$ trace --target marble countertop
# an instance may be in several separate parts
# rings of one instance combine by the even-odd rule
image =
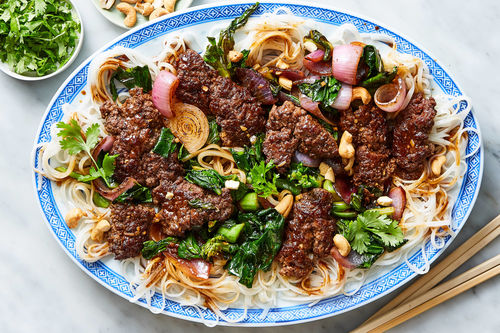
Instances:
[[[33,194],[29,157],[35,132],[45,108],[58,88],[70,73],[93,52],[124,31],[110,23],[97,13],[90,1],[77,1],[85,25],[86,33],[83,47],[77,59],[64,73],[40,82],[23,82],[0,73],[0,144],[3,148],[0,157],[0,216],[2,228],[0,235],[0,286],[0,332],[209,332],[208,328],[202,325],[154,314],[108,291],[81,271],[59,247],[44,224]],[[497,128],[500,124],[500,114],[496,105],[500,92],[494,66],[500,57],[499,34],[500,2],[494,0],[472,1],[413,1],[381,0],[377,1],[337,0],[333,6],[371,18],[411,38],[430,51],[449,71],[467,94],[472,98],[475,112],[480,123],[484,140],[485,162],[483,183],[476,205],[466,225],[442,258],[469,237],[500,212],[500,139]],[[469,332],[474,330],[482,332],[500,332],[500,299],[500,277],[496,277],[427,312],[391,330],[391,332]],[[346,332],[353,329],[393,297],[396,292],[366,306],[332,318],[295,326],[258,329],[263,332]],[[496,240],[464,266],[460,272],[487,259],[500,252],[500,240]],[[218,332],[251,332],[249,328],[218,327]],[[194,0],[193,6],[212,2],[205,0]],[[330,4],[330,0],[323,0],[318,3]]]

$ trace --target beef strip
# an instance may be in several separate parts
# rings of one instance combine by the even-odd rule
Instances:
[[[390,156],[388,128],[384,112],[372,104],[368,105],[362,105],[355,111],[350,109],[341,112],[340,125],[341,131],[348,131],[353,137],[353,143],[356,149],[353,181],[356,186],[365,185],[383,190],[387,182],[393,174],[395,167],[395,162]]]
[[[280,107],[274,106],[270,112],[266,127],[266,136],[263,146],[263,151],[266,156],[267,161],[273,160],[278,167],[279,173],[284,173],[288,168],[295,151],[297,150],[313,158],[324,159],[335,158],[338,154],[338,149],[336,141],[330,133],[317,121],[304,110],[296,106],[291,102],[287,101]]]
[[[101,113],[105,120],[105,129],[116,138],[110,153],[111,155],[118,154],[114,177],[119,183],[127,177],[133,177],[139,184],[149,187],[154,187],[158,185],[161,179],[175,180],[178,176],[183,174],[183,168],[177,157],[176,153],[170,155],[167,159],[151,152],[159,137],[161,129],[164,125],[162,116],[154,106],[150,94],[144,93],[141,88],[129,90],[130,96],[121,107],[109,101],[101,105]]]
[[[428,140],[429,134],[434,124],[434,118],[437,112],[434,108],[436,104],[434,98],[424,98],[420,92],[413,96],[408,105],[395,119],[393,137],[393,156],[395,157],[398,168],[397,173],[402,179],[418,179],[422,173],[425,165],[425,160],[433,154],[434,146]]]
[[[115,254],[115,259],[119,260],[134,257],[140,254],[144,241],[148,240],[148,232],[149,226],[155,215],[155,209],[147,205],[113,204],[111,207],[111,228],[107,236],[110,251]]]
[[[302,278],[306,277],[312,270],[317,259],[328,255],[333,245],[333,239],[335,228],[335,221],[329,214],[332,207],[332,195],[327,191],[322,189],[316,188],[302,195],[301,199],[296,202],[293,207],[291,218],[287,223],[283,245],[277,256],[277,260],[282,266],[280,272],[281,274],[289,277]]]
[[[235,209],[229,189],[223,189],[221,195],[213,194],[206,190],[179,177],[175,182],[165,181],[153,190],[153,197],[154,203],[160,206],[160,211],[156,214],[155,221],[161,223],[163,233],[168,236],[183,236],[186,231],[210,221],[223,221],[228,219],[233,213]],[[198,200],[214,207],[210,209],[196,208],[190,205],[190,200]]]
[[[192,50],[188,50],[179,56],[176,64],[179,81],[179,85],[176,91],[176,96],[186,103],[194,104],[207,114],[216,115],[216,121],[221,128],[220,136],[224,146],[232,147],[250,144],[249,138],[254,135],[263,132],[265,127],[265,112],[256,98],[252,96],[249,90],[236,84],[228,78],[220,76],[204,62],[200,55]]]

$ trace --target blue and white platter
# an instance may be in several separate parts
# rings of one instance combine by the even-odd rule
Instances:
[[[51,126],[63,117],[62,106],[67,103],[77,105],[84,97],[83,91],[90,91],[87,85],[88,71],[91,60],[99,54],[117,45],[138,49],[148,55],[158,54],[165,35],[174,32],[184,32],[197,36],[197,43],[205,45],[207,31],[211,31],[215,25],[225,26],[232,19],[240,15],[252,3],[230,1],[193,8],[175,13],[159,20],[125,33],[94,54],[69,76],[50,102],[35,138],[35,146],[51,140]],[[414,271],[404,262],[366,282],[357,293],[351,296],[339,295],[325,299],[312,306],[308,304],[296,305],[285,305],[272,308],[266,316],[262,316],[262,309],[249,309],[245,320],[235,324],[219,321],[220,325],[267,326],[292,324],[324,318],[357,308],[385,295],[393,291],[417,275]],[[452,96],[458,96],[463,94],[459,87],[439,63],[425,51],[414,43],[389,29],[359,16],[345,13],[329,8],[286,2],[262,2],[254,17],[274,12],[282,6],[298,17],[315,21],[321,31],[332,31],[341,24],[352,23],[362,33],[386,34],[395,40],[399,51],[417,56],[425,61],[434,79],[434,89]],[[78,266],[91,277],[110,290],[126,299],[131,299],[133,295],[129,284],[123,276],[117,266],[106,260],[88,263],[78,257],[75,247],[75,237],[64,221],[65,203],[58,200],[55,184],[45,178],[38,178],[34,172],[34,189],[46,223],[59,244]],[[464,127],[473,128],[469,135],[466,151],[470,156],[466,159],[467,167],[452,213],[454,233],[459,232],[470,214],[479,191],[483,169],[483,152],[478,122],[471,111],[466,117]],[[197,310],[192,307],[182,306],[176,302],[167,300],[163,309],[160,294],[153,297],[152,305],[168,315],[188,320],[202,322],[217,320],[215,314],[208,309]],[[444,241],[444,246],[440,249],[433,248],[429,241],[425,246],[428,261],[433,263],[454,238],[449,236]],[[422,254],[422,250],[418,250],[407,259],[416,268],[424,267],[426,258]],[[244,309],[230,308],[223,312],[230,319],[240,319]],[[35,153],[32,167],[38,168],[40,161]],[[145,302],[140,300],[136,303],[145,306]]]

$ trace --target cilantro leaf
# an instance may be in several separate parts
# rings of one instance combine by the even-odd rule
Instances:
[[[77,154],[82,151],[86,152],[90,155],[92,150],[97,144],[100,131],[99,126],[97,123],[90,126],[87,130],[85,134],[86,140],[82,134],[82,130],[80,126],[76,120],[72,119],[68,125],[68,123],[60,122],[56,124],[57,128],[61,129],[57,135],[62,138],[60,144],[62,149],[68,150],[69,154],[73,155]]]
[[[265,198],[273,194],[277,194],[278,193],[276,185],[276,181],[279,176],[277,173],[269,173],[274,167],[273,161],[271,161],[266,164],[264,160],[259,163],[254,165],[254,167],[250,170],[249,175],[249,181],[255,191],[260,196]]]

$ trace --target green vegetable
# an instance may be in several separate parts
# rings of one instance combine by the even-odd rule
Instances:
[[[324,54],[323,61],[327,61],[331,60],[332,50],[333,52],[333,45],[329,42],[325,36],[318,31],[316,30],[311,30],[308,35],[304,37],[304,42],[309,41],[313,42],[317,47],[325,52]]]
[[[209,202],[203,202],[202,200],[198,199],[193,199],[188,202],[188,203],[190,207],[207,210],[212,210],[217,208],[211,203]]]
[[[189,234],[186,238],[179,242],[178,253],[178,255],[180,258],[189,260],[194,259],[201,258],[201,249],[193,235],[194,234]]]
[[[352,193],[351,196],[350,205],[355,211],[360,212],[364,211],[365,209],[363,206],[363,196],[362,192],[358,191],[358,193]]]
[[[143,247],[141,252],[143,257],[148,260],[153,258],[153,257],[166,250],[168,246],[168,245],[176,243],[178,243],[178,239],[174,237],[168,237],[166,238],[161,240],[157,242],[150,240],[143,243]]]
[[[342,212],[347,210],[351,207],[348,204],[343,201],[336,201],[338,202],[333,202],[332,210],[335,212]]]
[[[373,95],[378,87],[391,82],[393,81],[397,74],[397,67],[394,67],[392,72],[382,72],[371,78],[365,80],[359,85],[365,88]]]
[[[84,177],[85,176],[81,174],[73,171],[73,172],[70,173],[69,176],[78,180],[81,181],[82,177]],[[58,166],[60,167],[56,167],[55,170],[56,170],[63,173],[67,171],[67,168],[62,166]],[[85,183],[89,183],[88,181]]]
[[[93,197],[93,201],[96,206],[103,208],[108,208],[110,205],[111,203],[112,202],[102,196],[97,192],[94,192]]]
[[[319,102],[325,107],[330,107],[335,101],[341,88],[341,83],[336,79],[332,76],[324,76],[318,79],[313,83],[302,83],[298,85],[299,90],[305,95],[311,98],[314,102]]]
[[[381,215],[393,215],[395,211],[395,208],[393,207],[384,207],[382,208],[374,208],[369,210],[371,211],[375,211],[379,213]]]
[[[220,142],[219,127],[215,120],[216,119],[210,119],[209,122],[209,135],[206,142],[207,146],[209,144],[217,144]]]
[[[265,157],[262,151],[262,147],[264,139],[264,135],[257,135],[255,143],[251,147],[245,146],[243,151],[238,151],[231,149],[232,155],[239,169],[244,170],[242,171],[248,172],[258,163],[265,160]]]
[[[137,184],[125,192],[120,195],[115,201],[121,203],[131,202],[136,203],[152,203],[152,199],[151,190],[148,188]]]
[[[300,102],[299,98],[298,98],[295,96],[291,94],[288,94],[282,91],[282,92],[286,98],[290,99],[290,101],[297,106],[300,106]]]
[[[152,90],[152,80],[151,75],[149,71],[149,67],[147,65],[143,66],[137,66],[132,68],[124,69],[120,67],[114,72],[110,79],[110,90],[114,101],[118,98],[118,93],[115,81],[119,82],[129,89],[131,89],[135,87],[139,87],[143,88],[144,92],[148,92]]]
[[[287,175],[288,180],[295,184],[302,189],[320,187],[322,182],[323,178],[319,173],[317,169],[304,166],[302,163],[291,163],[290,169]]]
[[[361,254],[368,253],[370,245],[375,243],[377,245],[386,247],[395,248],[404,244],[404,235],[396,220],[391,219],[385,215],[381,215],[377,210],[367,210],[366,211],[358,215],[356,219],[351,221],[341,220],[337,223],[339,229],[347,240],[350,242],[352,249]]]
[[[274,164],[272,160],[266,164],[265,161],[261,161],[260,163],[255,165],[250,171],[248,177],[248,181],[252,186],[255,191],[261,197],[265,198],[273,194],[278,194],[276,186],[276,180],[278,179],[279,175],[270,171],[274,168]]]
[[[325,180],[323,183],[323,189],[324,189],[331,193],[336,195],[336,192],[332,182],[329,180]]]
[[[259,207],[258,197],[256,192],[250,192],[245,195],[242,200],[238,201],[241,207],[244,211],[254,211],[258,209]]]
[[[98,178],[102,178],[108,187],[113,187],[112,177],[114,173],[115,165],[115,161],[118,155],[109,155],[107,152],[100,163],[94,160],[91,150],[96,146],[99,139],[100,129],[97,123],[90,126],[86,131],[84,137],[82,134],[82,130],[79,124],[73,119],[69,123],[59,122],[55,125],[61,130],[57,134],[57,136],[61,137],[60,144],[61,148],[68,151],[69,154],[74,155],[83,151],[87,153],[94,165],[89,170],[89,175],[81,175],[77,173],[73,174],[78,181],[85,182],[89,182]]]
[[[0,61],[5,63],[16,73],[26,75],[34,73],[39,77],[54,72],[65,64],[71,57],[75,51],[81,30],[81,26],[77,16],[72,12],[72,6],[68,1],[26,0],[2,0],[0,4]]]
[[[379,52],[373,45],[366,45],[363,49],[363,53],[361,58],[363,62],[367,65],[368,69],[365,79],[370,78],[384,71],[384,65]]]
[[[356,212],[348,211],[332,211],[332,214],[337,217],[342,218],[349,219],[354,218],[358,215],[357,214]]]
[[[246,24],[251,14],[255,12],[259,5],[258,2],[251,6],[239,17],[234,19],[230,24],[228,28],[220,32],[218,41],[213,37],[208,37],[209,44],[206,49],[204,56],[205,62],[210,65],[219,72],[220,75],[227,78],[231,77],[234,71],[234,67],[239,65],[234,65],[229,61],[228,56],[229,51],[233,50],[235,42],[234,41],[234,32]]]
[[[279,189],[285,190],[289,190],[293,195],[297,195],[301,193],[302,189],[300,186],[294,184],[293,182],[286,179],[285,179],[280,178],[276,179],[276,187]]]
[[[236,253],[238,249],[238,246],[233,244],[228,243],[223,235],[217,235],[209,240],[201,246],[200,252],[200,256],[205,260],[210,260],[214,257],[218,257],[232,254]]]
[[[337,141],[338,139],[338,131],[333,129],[333,126],[329,124],[325,121],[322,119],[315,117],[314,118],[330,133],[331,133],[333,138]]]
[[[207,189],[214,191],[216,194],[221,195],[222,189],[225,185],[225,178],[212,169],[207,170],[189,170],[184,178],[188,181],[195,184]]]
[[[230,273],[239,277],[239,282],[251,289],[256,274],[258,270],[269,271],[274,258],[281,247],[284,224],[284,219],[276,210],[271,208],[254,213],[241,214],[237,219],[245,221],[245,227],[243,231],[245,239],[234,255],[228,262],[226,266]]]
[[[240,201],[245,196],[248,191],[249,193],[249,189],[247,185],[241,182],[239,182],[239,184],[238,189],[234,190],[231,190],[231,193],[233,201]]]
[[[177,143],[175,141],[175,136],[174,136],[169,128],[162,128],[159,139],[158,140],[155,146],[152,150],[153,152],[166,158],[168,158],[170,154],[171,154],[176,151],[177,147]]]
[[[217,232],[218,235],[222,235],[225,239],[227,241],[231,243],[235,243],[239,237],[242,231],[245,226],[245,223],[241,223],[239,224],[235,224],[231,226],[224,225],[219,228]]]

